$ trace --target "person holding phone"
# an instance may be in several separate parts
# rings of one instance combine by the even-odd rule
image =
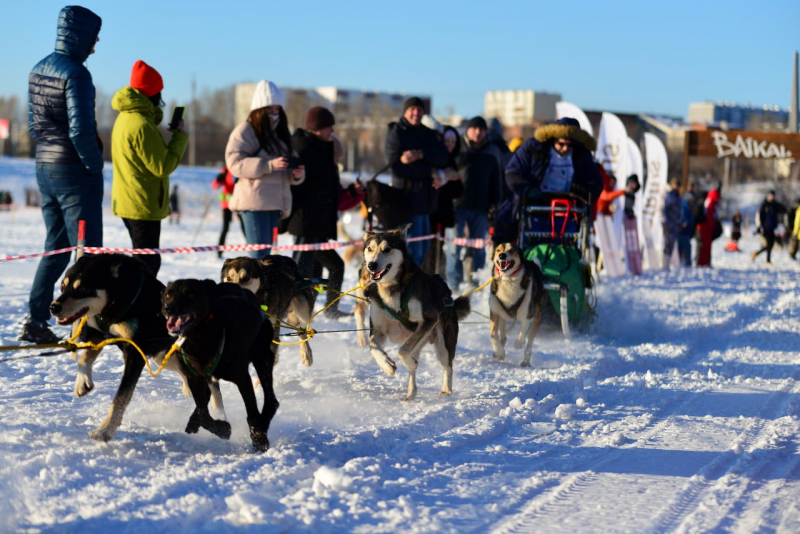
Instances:
[[[189,135],[183,130],[184,124],[182,118],[175,124],[171,125],[172,139],[166,144],[158,126],[163,121],[162,76],[153,68],[140,60],[133,65],[129,85],[119,90],[112,99],[112,108],[120,112],[114,124],[111,141],[113,168],[112,197],[112,212],[122,219],[129,233],[134,248],[160,248],[161,221],[170,215],[169,196],[170,189],[169,176],[178,166],[188,145]],[[138,255],[154,276],[158,273],[161,263],[160,255]]]
[[[285,98],[276,85],[268,80],[261,80],[257,85],[251,101],[250,113],[245,123],[239,125],[231,133],[226,147],[225,158],[227,168],[239,179],[229,201],[229,208],[239,214],[244,224],[246,241],[250,244],[272,244],[273,232],[280,220],[290,216],[292,209],[291,185],[300,185],[305,180],[305,168],[297,159],[297,154],[293,149],[286,115],[284,111]],[[270,255],[270,248],[250,252],[251,257],[260,258]]]

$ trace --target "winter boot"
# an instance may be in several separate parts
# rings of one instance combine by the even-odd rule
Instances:
[[[21,341],[27,341],[36,344],[46,344],[57,343],[62,340],[49,329],[48,325],[31,319],[23,325],[22,329],[17,339]]]

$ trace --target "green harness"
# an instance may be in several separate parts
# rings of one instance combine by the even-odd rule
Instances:
[[[226,336],[225,334],[225,330],[223,329],[222,341],[216,358],[210,370],[204,375],[208,378],[212,377],[221,360],[225,345]],[[193,368],[187,356],[182,347],[180,349],[180,354],[183,362],[193,376],[197,377],[198,376],[203,376]]]
[[[378,304],[388,313],[396,319],[407,329],[413,332],[417,327],[417,323],[410,320],[409,304],[413,289],[413,282],[409,285],[408,289],[401,302],[401,307],[400,314],[388,306],[382,299],[376,290],[374,297]],[[454,302],[451,296],[446,296],[443,300],[443,307],[454,307]]]

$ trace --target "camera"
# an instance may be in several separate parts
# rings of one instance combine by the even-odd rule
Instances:
[[[293,157],[291,156],[287,158],[288,166],[287,168],[291,170],[296,169],[303,165],[302,159],[298,157]]]

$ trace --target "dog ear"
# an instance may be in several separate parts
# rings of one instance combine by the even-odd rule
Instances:
[[[230,258],[229,258],[224,261],[221,271],[222,270],[223,273],[227,271],[229,267],[229,265],[233,263],[234,259]]]
[[[367,231],[367,232],[364,233],[362,237],[362,241],[365,243],[371,238],[375,236],[375,234],[376,233]]]
[[[407,240],[407,235],[408,231],[413,225],[413,221],[410,221],[405,224],[400,228],[394,231],[403,238],[401,239]]]
[[[120,278],[120,273],[122,268],[123,262],[121,261],[117,261],[113,263],[112,263],[110,267],[111,275],[112,278],[116,279]]]

